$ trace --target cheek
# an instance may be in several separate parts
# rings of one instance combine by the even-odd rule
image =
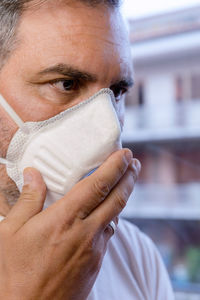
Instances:
[[[5,198],[8,201],[5,201],[11,205],[15,204],[17,199],[18,199],[20,194],[19,193],[18,188],[17,188],[15,183],[9,178],[7,174],[6,167],[4,166],[0,166],[0,176],[1,180],[0,185],[0,196]]]
[[[14,134],[17,131],[18,127],[16,125],[3,109],[3,108],[0,107],[0,155],[1,157],[5,157],[6,155],[7,149],[10,142]]]

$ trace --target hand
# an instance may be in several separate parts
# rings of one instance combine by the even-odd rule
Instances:
[[[26,169],[24,173],[24,180],[25,184],[19,200],[7,215],[6,219],[0,223],[0,299],[19,300],[49,299],[62,300],[85,300],[90,292],[99,271],[108,241],[113,234],[112,229],[108,225],[111,220],[115,220],[126,204],[132,190],[140,169],[140,163],[132,158],[132,153],[128,150],[122,150],[115,153],[94,173],[89,177],[78,183],[68,194],[48,208],[42,211],[46,192],[45,184],[39,172],[31,168]]]

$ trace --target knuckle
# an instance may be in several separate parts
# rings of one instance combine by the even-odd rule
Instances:
[[[133,164],[129,167],[130,175],[131,173],[134,180],[134,182],[136,182],[139,176],[139,171],[137,167]]]
[[[92,257],[92,262],[94,270],[100,269],[99,268],[100,266],[102,261],[102,257],[103,255],[101,250],[100,252],[100,248],[99,250],[97,246],[94,250],[93,248]]]
[[[89,222],[84,222],[87,223],[86,230],[84,232],[84,248],[93,256],[98,256],[98,248],[97,246],[99,235],[94,231],[89,228]]]
[[[110,190],[109,184],[105,182],[105,181],[101,179],[97,179],[94,184],[94,188],[95,192],[98,197],[98,198],[103,199],[109,194]]]
[[[132,170],[132,168],[128,170],[126,174],[126,187],[129,191],[133,189],[137,180],[137,178],[138,178],[136,173]]]
[[[23,189],[22,193],[20,197],[20,200],[26,202],[30,202],[34,199],[38,198],[38,192],[35,190],[31,190],[27,187],[25,186]]]
[[[116,193],[116,200],[118,204],[120,210],[123,210],[126,206],[128,198],[128,193],[126,189],[125,190],[120,192]]]
[[[112,228],[110,228],[112,227],[108,225],[105,230],[105,231],[109,236],[110,239],[114,234],[114,232]]]
[[[132,176],[129,181],[126,188],[127,195],[129,196],[133,191],[135,183],[135,180],[133,176]]]
[[[118,215],[115,219],[115,222],[118,226],[119,221],[119,217]]]
[[[90,269],[93,273],[100,269],[105,252],[105,242],[104,235],[102,235],[102,232],[95,229],[94,230],[92,229],[91,231],[91,223],[86,220],[85,222],[84,220],[85,226],[84,235],[84,239],[82,244],[83,250],[84,255],[86,256],[90,263],[89,269],[90,267]]]
[[[87,223],[87,219],[83,224],[87,224],[85,227],[84,226],[85,229],[83,233],[84,235],[83,246],[86,251],[93,253],[93,251],[95,247],[95,234],[91,231],[89,229],[89,224],[88,224]]]
[[[137,172],[133,173],[132,172],[133,184],[135,184],[138,179],[138,175],[139,176]]]
[[[89,238],[85,240],[85,251],[90,260],[91,264],[92,265],[94,269],[98,269],[101,261],[102,259],[102,255],[103,255],[101,250],[97,247],[96,243],[93,238]]]
[[[82,220],[86,219],[88,216],[90,212],[90,210],[86,207],[84,207],[84,212],[83,210],[78,212],[77,215],[78,218]]]
[[[124,174],[126,170],[127,166],[125,162],[123,160],[122,163],[117,166],[117,171],[120,177],[121,178]]]

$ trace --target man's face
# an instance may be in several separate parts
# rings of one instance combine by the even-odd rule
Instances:
[[[39,7],[32,7],[24,13],[18,28],[18,45],[0,72],[0,92],[19,115],[23,121],[39,121],[47,119],[88,98],[102,88],[110,88],[114,91],[119,111],[123,109],[123,94],[131,84],[132,78],[132,72],[130,54],[126,30],[120,15],[116,10],[100,6],[92,8],[77,1],[70,1],[66,4],[62,1],[48,1]],[[14,123],[0,106],[1,129],[0,136],[3,142],[0,146],[1,154],[5,155],[9,142],[17,128]],[[120,120],[124,119],[121,113]]]

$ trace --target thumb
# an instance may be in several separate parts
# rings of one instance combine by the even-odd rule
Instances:
[[[16,203],[8,214],[5,220],[9,221],[9,229],[16,231],[26,223],[30,219],[41,211],[43,207],[46,195],[46,186],[42,177],[40,173],[36,169],[30,168],[24,169],[24,184],[21,195]]]

